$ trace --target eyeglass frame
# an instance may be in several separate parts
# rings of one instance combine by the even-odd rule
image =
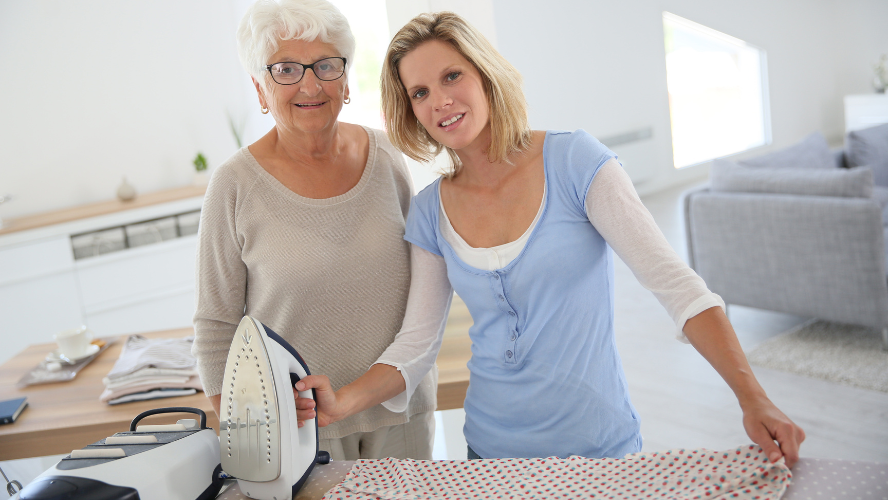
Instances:
[[[347,58],[338,56],[334,56],[330,57],[326,57],[309,64],[304,64],[296,62],[285,61],[266,65],[266,69],[269,73],[275,83],[281,85],[291,85],[298,84],[305,76],[308,69],[311,69],[314,75],[321,81],[335,81],[342,77],[346,72],[347,62]],[[297,64],[303,67],[303,74],[297,81],[289,84],[277,82],[271,70],[274,65],[279,64],[285,64]],[[319,77],[315,71],[314,66],[319,63],[329,59],[341,59],[343,63],[343,72],[337,77],[330,80],[325,80]]]

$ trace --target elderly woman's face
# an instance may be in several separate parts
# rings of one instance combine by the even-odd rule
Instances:
[[[306,69],[302,79],[297,83],[289,85],[281,85],[275,82],[267,72],[262,85],[256,85],[261,104],[269,108],[275,120],[279,132],[288,133],[314,133],[332,129],[348,94],[347,78],[345,74],[336,80],[326,81],[319,79],[312,69]],[[316,39],[315,41],[291,40],[281,41],[278,49],[266,63],[270,65],[281,62],[295,62],[307,65],[326,58],[341,56],[334,46]]]
[[[483,132],[488,131],[489,119],[489,107],[482,78],[476,67],[445,41],[432,40],[424,43],[403,57],[399,66],[400,79],[407,93],[415,116],[432,137],[440,143],[456,151],[476,144],[485,148],[489,139]]]

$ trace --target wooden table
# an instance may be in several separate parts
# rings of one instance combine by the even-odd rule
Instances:
[[[15,423],[0,426],[0,461],[67,453],[121,431],[128,431],[131,420],[142,411],[165,406],[183,406],[199,408],[207,413],[207,425],[219,430],[218,419],[204,393],[167,399],[133,402],[112,406],[98,401],[104,387],[102,381],[118,359],[123,342],[121,337],[78,373],[73,381],[30,386],[19,390],[14,386],[21,376],[37,365],[56,346],[52,344],[32,345],[0,366],[0,401],[26,396],[29,404]],[[467,361],[470,356],[470,342],[467,335],[458,335],[451,329],[445,337],[439,358],[438,410],[462,407],[468,383]],[[172,338],[193,335],[193,329],[187,328],[142,334],[149,338]],[[157,421],[174,421],[179,418],[191,418],[184,414],[157,417]]]

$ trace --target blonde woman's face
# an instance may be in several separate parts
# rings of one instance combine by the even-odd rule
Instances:
[[[335,80],[329,81],[320,80],[312,69],[307,69],[299,82],[291,85],[280,85],[267,76],[263,85],[256,84],[261,105],[269,108],[274,119],[279,133],[316,133],[330,130],[336,122],[348,92],[346,74]],[[311,42],[300,40],[291,40],[281,41],[278,49],[266,64],[273,64],[281,62],[295,62],[307,65],[326,58],[341,56],[332,44],[324,43],[317,39]]]
[[[487,148],[489,141],[489,109],[482,78],[477,69],[448,43],[434,40],[422,44],[402,58],[399,67],[400,78],[410,100],[413,112],[421,124],[435,140],[456,151],[472,147]]]

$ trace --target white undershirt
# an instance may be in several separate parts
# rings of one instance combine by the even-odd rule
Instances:
[[[588,219],[619,257],[624,261],[642,285],[653,293],[672,318],[679,330],[678,339],[688,342],[681,330],[688,319],[712,307],[726,307],[721,297],[709,291],[702,279],[682,261],[669,244],[638,196],[630,179],[616,159],[609,159],[594,177],[587,193],[585,204]],[[376,362],[397,367],[405,379],[407,390],[382,404],[391,411],[403,412],[418,383],[433,366],[442,340],[453,291],[447,276],[446,263],[442,257],[411,244],[411,282],[404,322],[394,341]],[[543,201],[533,222],[517,241],[490,248],[472,248],[455,232],[441,204],[440,228],[445,239],[464,262],[474,267],[491,271],[504,267],[520,254],[539,220],[546,194],[544,190]]]
[[[489,271],[503,268],[513,261],[521,252],[539,220],[542,213],[548,187],[544,185],[544,191],[541,204],[534,219],[528,228],[517,240],[498,246],[487,248],[480,248],[472,247],[455,231],[444,209],[443,202],[439,204],[439,224],[443,237],[451,246],[459,258],[472,267]],[[440,182],[439,184],[439,200],[440,198]]]

